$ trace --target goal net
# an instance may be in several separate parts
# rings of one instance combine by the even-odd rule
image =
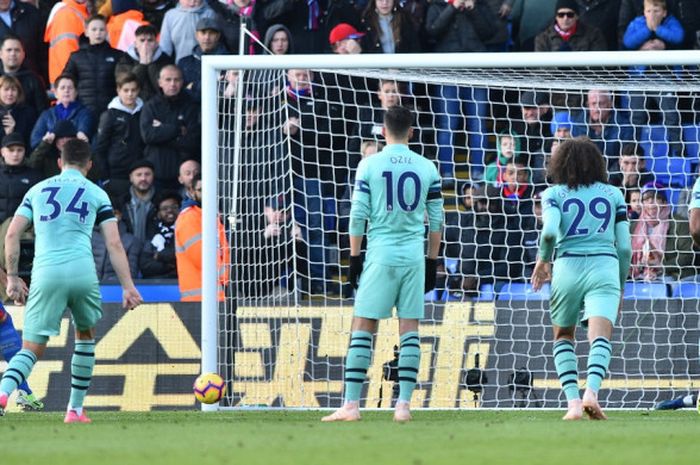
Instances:
[[[342,403],[344,357],[349,343],[353,292],[346,280],[349,250],[348,220],[354,175],[361,158],[382,150],[382,108],[399,103],[415,110],[415,126],[410,148],[438,164],[443,180],[445,231],[437,289],[425,296],[426,319],[420,323],[422,360],[412,404],[414,408],[460,408],[563,407],[565,403],[553,361],[547,286],[536,294],[527,283],[536,257],[540,216],[539,194],[547,185],[546,166],[560,141],[573,136],[589,136],[605,155],[612,183],[621,186],[630,204],[635,262],[625,290],[624,304],[614,331],[612,362],[600,394],[604,408],[641,408],[698,388],[700,330],[696,280],[696,253],[688,234],[687,204],[699,162],[698,75],[699,52],[525,54],[203,57],[203,120],[204,238],[203,371],[218,371],[228,380],[228,392],[221,406],[336,407]],[[391,407],[397,396],[397,322],[381,321],[361,401],[362,407]],[[225,302],[216,305],[216,215],[223,220],[233,252],[231,282]],[[584,330],[579,328],[576,341],[580,386],[585,387],[587,343]]]

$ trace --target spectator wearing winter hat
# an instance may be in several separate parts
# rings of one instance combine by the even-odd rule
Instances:
[[[576,0],[558,0],[555,9],[555,21],[535,38],[535,51],[541,52],[554,51],[596,51],[607,50],[607,42],[601,31],[595,27],[587,25],[579,21],[579,6]]]
[[[359,54],[363,52],[360,38],[361,40],[366,34],[360,32],[353,26],[347,23],[340,23],[332,29],[329,35],[329,43],[333,52],[337,54]]]
[[[128,191],[122,198],[118,199],[122,209],[127,230],[133,234],[143,243],[146,239],[146,232],[149,224],[156,224],[156,207],[153,201],[156,195],[156,189],[154,185],[155,173],[154,165],[149,161],[144,159],[140,159],[131,164],[129,171],[129,178],[130,186]]]
[[[555,113],[551,122],[551,132],[554,137],[561,139],[571,138],[572,136],[573,123],[571,115],[568,111],[560,111]]]
[[[221,23],[217,19],[211,18],[201,18],[197,24],[197,29],[195,35],[197,45],[192,49],[192,54],[182,59],[178,63],[178,67],[182,70],[184,85],[195,102],[201,102],[201,66],[202,56],[207,55],[226,55],[230,52],[221,41],[222,33]]]
[[[119,198],[124,196],[129,188],[129,167],[137,160],[143,157],[144,144],[140,131],[140,113],[144,103],[139,97],[139,82],[137,77],[131,73],[119,75],[116,83],[117,95],[109,104],[107,109],[101,115],[93,151],[94,162],[99,168],[100,175],[105,183],[104,188],[110,194]]]
[[[52,132],[47,132],[41,140],[37,147],[31,152],[28,162],[29,166],[40,171],[44,179],[59,174],[58,160],[62,149],[66,142],[72,138],[76,138],[78,132],[74,124],[69,120],[58,120],[53,127]],[[88,173],[88,178],[94,181],[99,179],[97,167],[94,164],[92,168]]]

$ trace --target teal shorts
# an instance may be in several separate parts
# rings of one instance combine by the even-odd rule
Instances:
[[[423,319],[424,313],[425,262],[418,263],[414,266],[391,266],[365,262],[358,289],[355,297],[354,310],[354,316],[370,319],[384,319],[392,317],[392,309],[396,307],[398,317],[402,319]]]
[[[580,310],[584,310],[583,316],[580,321],[585,324],[590,317],[602,317],[608,319],[614,324],[617,318],[618,308],[621,294],[618,259],[612,255],[593,255],[589,256],[565,256],[557,258],[553,264],[550,304],[551,319],[553,324],[560,327],[575,327],[579,320]]]
[[[83,273],[77,276],[67,271],[65,266],[45,267],[33,273],[25,314],[23,334],[23,339],[40,344],[46,343],[49,337],[58,335],[60,331],[60,323],[66,308],[70,309],[75,329],[83,331],[94,327],[102,316],[101,296],[98,281],[94,271]]]

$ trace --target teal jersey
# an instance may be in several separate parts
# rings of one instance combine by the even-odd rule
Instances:
[[[613,186],[601,183],[596,183],[590,186],[583,186],[573,190],[564,185],[555,185],[545,190],[542,195],[543,217],[543,229],[549,230],[553,225],[545,224],[549,218],[559,218],[558,232],[556,243],[556,256],[608,254],[617,256],[615,224],[620,221],[627,221],[627,206],[621,191]],[[549,209],[556,209],[558,214],[554,215],[547,215]]]
[[[47,179],[35,185],[28,191],[16,213],[27,218],[33,222],[35,235],[35,255],[33,265],[34,270],[47,266],[84,262],[88,258],[94,263],[92,252],[91,239],[94,226],[105,221],[116,221],[110,201],[106,193],[76,170],[69,169],[56,176]]]
[[[700,177],[695,182],[692,190],[691,199],[689,203],[688,208],[690,210],[697,208],[700,208]]]
[[[422,261],[425,255],[424,244],[426,211],[428,218],[430,231],[440,231],[442,226],[443,208],[440,176],[434,164],[420,155],[413,152],[405,145],[391,144],[379,153],[362,160],[358,167],[350,215],[352,224],[364,224],[365,219],[369,221],[366,261],[384,265],[397,266],[412,265]],[[356,231],[351,228],[350,235],[362,235],[364,230]]]

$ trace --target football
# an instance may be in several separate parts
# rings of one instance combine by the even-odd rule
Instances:
[[[195,397],[199,402],[206,404],[212,404],[218,402],[224,395],[226,391],[225,381],[216,373],[204,373],[197,377],[194,383],[193,389]]]

